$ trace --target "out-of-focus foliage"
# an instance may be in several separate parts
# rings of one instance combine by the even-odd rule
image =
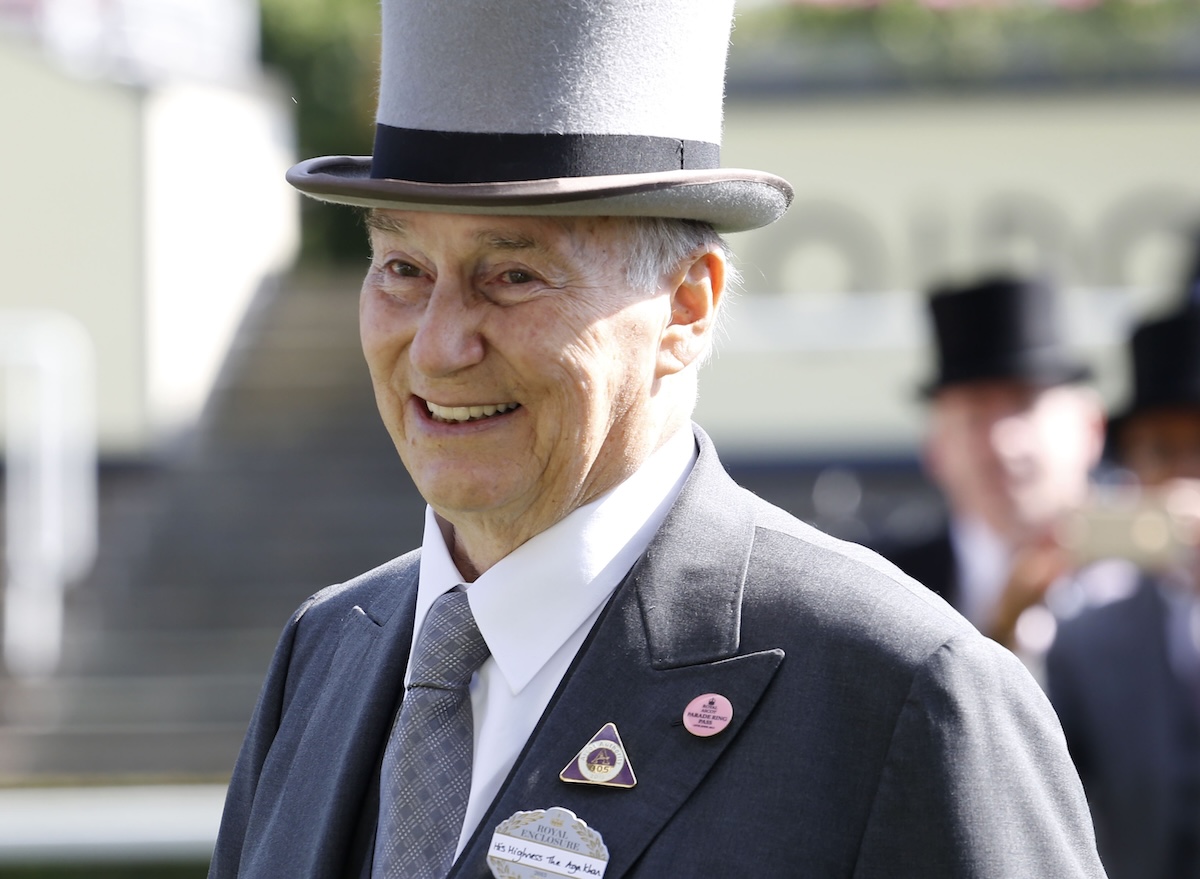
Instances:
[[[293,100],[298,132],[298,148],[301,158],[329,155],[370,155],[377,87],[379,44],[379,0],[261,0],[262,62],[282,75]],[[325,204],[306,198],[303,202],[303,259],[318,262],[344,262],[363,258],[366,252],[364,233],[353,209]]]
[[[747,80],[839,85],[1010,84],[1120,82],[1200,77],[1200,4],[1195,0],[776,0],[744,3],[735,34],[731,63]]]

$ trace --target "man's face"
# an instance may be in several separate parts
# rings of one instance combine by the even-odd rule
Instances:
[[[419,212],[377,211],[368,219],[373,256],[360,299],[360,330],[381,416],[413,481],[436,512],[457,528],[466,524],[527,539],[624,480],[662,440],[651,404],[660,376],[660,338],[672,316],[669,294],[631,290],[625,276],[628,223],[616,220],[468,216]]]
[[[1050,526],[1062,513],[1080,504],[1086,496],[1089,471],[1098,459],[1102,442],[1103,418],[1098,399],[1089,389],[1070,385],[1045,388],[1016,381],[981,381],[946,387],[932,400],[931,427],[926,450],[928,467],[957,514],[980,518],[999,534],[1016,543],[1033,536]]]
[[[1171,479],[1200,479],[1200,407],[1167,407],[1139,412],[1131,416],[1121,429],[1119,438],[1121,459],[1144,485],[1159,485]]]

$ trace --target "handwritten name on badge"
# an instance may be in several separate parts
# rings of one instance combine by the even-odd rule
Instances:
[[[488,865],[495,879],[551,879],[555,877],[587,877],[597,879],[603,877],[609,857],[601,835],[570,811],[561,807],[516,813],[495,829],[487,858]]]

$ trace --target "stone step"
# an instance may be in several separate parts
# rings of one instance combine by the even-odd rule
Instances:
[[[166,637],[193,632],[198,638],[210,637],[239,629],[281,629],[293,611],[311,595],[325,586],[348,579],[348,576],[312,582],[297,582],[290,586],[281,585],[276,588],[248,588],[230,598],[228,591],[216,598],[203,592],[203,583],[174,586],[158,586],[153,590],[140,590],[134,601],[118,602],[105,595],[106,601],[94,600],[86,613],[73,608],[74,596],[69,597],[66,631],[68,635],[88,626],[97,628],[104,643],[111,643],[135,633],[159,631]],[[143,660],[152,668],[153,656],[144,656]],[[127,655],[126,648],[117,648],[120,655]]]
[[[135,729],[247,722],[264,674],[248,674],[77,676],[16,681],[0,680],[0,724],[12,731],[52,731],[64,729]]]
[[[262,674],[224,675],[62,677],[39,681],[0,681],[0,785],[70,779],[141,778],[224,778],[231,770],[262,682]]]
[[[227,780],[246,732],[246,722],[196,724],[164,724],[151,727],[115,725],[62,728],[0,726],[0,787],[69,782],[93,784],[116,779],[124,783],[132,781]]]
[[[67,633],[60,673],[86,680],[145,675],[148,668],[163,676],[228,676],[247,675],[261,677],[265,672],[286,618],[285,616],[259,628],[166,628],[109,624],[102,629],[94,625],[81,625],[73,619]],[[277,605],[272,601],[271,614]]]
[[[243,600],[255,601],[259,595],[276,597],[341,582],[403,553],[420,541],[421,510],[397,510],[390,506],[380,509],[385,518],[358,524],[352,516],[363,512],[360,507],[335,527],[319,521],[291,525],[291,517],[276,517],[271,526],[253,530],[253,524],[242,519],[222,523],[195,537],[186,534],[186,520],[160,533],[161,543],[150,552],[141,565],[152,582],[138,593],[159,601],[165,594],[182,601],[174,592],[183,588],[197,594],[194,604],[215,604],[205,616],[225,617],[233,625],[243,610],[236,605]],[[186,545],[171,539],[172,534],[182,534]]]

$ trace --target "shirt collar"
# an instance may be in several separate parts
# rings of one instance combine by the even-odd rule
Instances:
[[[590,620],[649,544],[678,495],[697,456],[695,440],[689,427],[676,433],[630,477],[608,493],[573,512],[547,530],[527,541],[467,586],[472,611],[500,671],[514,694],[519,693],[579,627]],[[417,631],[436,597],[464,583],[447,546],[440,519],[427,507],[422,550],[415,623]]]

